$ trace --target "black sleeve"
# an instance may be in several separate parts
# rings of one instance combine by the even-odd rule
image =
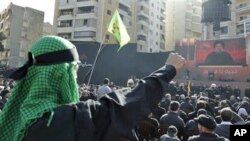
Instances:
[[[168,84],[168,82],[172,80],[176,74],[176,68],[170,65],[166,65],[140,81],[138,85],[131,91],[127,93],[119,90],[108,94],[101,98],[100,102],[92,101],[87,101],[87,103],[78,104],[79,110],[83,110],[86,112],[94,127],[90,126],[95,130],[95,140],[110,141],[117,140],[121,137],[125,137],[130,138],[131,129],[137,125],[139,121],[143,120],[157,105],[166,91]]]

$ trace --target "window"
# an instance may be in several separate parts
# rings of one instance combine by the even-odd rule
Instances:
[[[137,37],[137,41],[138,40],[146,41],[146,36],[142,35],[138,35]]]
[[[250,22],[247,22],[246,25],[246,32],[250,32]]]
[[[83,7],[78,7],[77,15],[78,14],[83,14],[90,13],[94,13],[95,11],[95,7],[93,6],[87,6]]]
[[[153,48],[150,48],[150,52],[151,54],[153,50],[151,49]]]
[[[88,20],[86,19],[84,19],[83,24],[85,26],[87,26]]]
[[[130,21],[129,20],[129,25],[132,26],[132,22]]]
[[[76,19],[75,22],[75,27],[81,27],[85,26],[90,27],[96,27],[96,23],[97,23],[96,19]]]
[[[145,29],[144,28],[143,24],[142,26],[141,24],[141,30]]]
[[[140,10],[143,10],[145,8],[142,6],[140,6]]]
[[[64,21],[59,21],[58,23],[58,27],[72,27],[72,20],[62,20]]]
[[[221,34],[227,34],[228,32],[228,26],[223,26],[225,27],[221,27]]]
[[[151,6],[154,7],[154,3],[152,3]]]
[[[160,30],[164,29],[163,28],[162,24],[161,26],[160,24]]]
[[[58,36],[59,36],[66,39],[70,39],[71,37],[71,33],[59,33]]]
[[[140,49],[141,51],[143,47],[141,46],[143,45],[140,45]]]
[[[156,45],[158,45],[158,42],[156,42]]]
[[[247,19],[247,16],[241,16],[240,19],[240,21]]]
[[[107,10],[107,14],[110,15],[111,15],[112,11],[111,13],[111,10]]]
[[[161,39],[164,40],[165,40],[165,35],[161,34]]]
[[[74,38],[82,38],[95,37],[96,36],[96,32],[90,31],[78,31],[74,32]]]
[[[69,0],[66,0],[66,3],[69,3]]]
[[[64,10],[60,10],[59,13],[60,16],[67,15],[73,15],[73,9],[62,9]]]
[[[110,37],[107,33],[105,36],[106,41],[107,40],[111,39],[110,38]]]

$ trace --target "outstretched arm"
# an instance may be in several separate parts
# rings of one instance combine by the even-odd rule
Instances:
[[[121,137],[125,137],[130,138],[129,135],[131,133],[131,129],[135,127],[137,123],[145,118],[158,103],[161,99],[167,88],[169,82],[173,79],[177,72],[181,69],[185,62],[184,58],[177,54],[171,53],[164,66],[147,77],[141,80],[137,86],[133,90],[129,92],[118,91],[112,92],[100,99],[100,104],[99,102],[89,101],[86,103],[81,103],[77,105],[80,107],[89,107],[86,109],[91,109],[88,111],[92,118],[90,122],[95,126],[96,132],[95,137],[94,135],[95,140],[99,140],[108,141],[117,140]],[[81,110],[85,108],[77,108]]]

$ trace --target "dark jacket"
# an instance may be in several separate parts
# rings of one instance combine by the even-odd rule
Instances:
[[[139,83],[131,92],[125,93],[119,90],[106,95],[98,101],[89,100],[85,102],[81,102],[76,104],[64,105],[54,110],[54,116],[50,125],[46,126],[49,120],[50,113],[45,113],[43,117],[39,118],[26,132],[26,134],[22,141],[93,141],[118,141],[122,136],[131,140],[135,140],[132,135],[132,129],[141,121],[155,108],[165,92],[169,81],[175,76],[176,72],[175,68],[171,65],[167,65],[139,82]]]
[[[201,133],[200,135],[196,135],[189,138],[188,141],[227,141],[229,140],[223,137],[221,137],[214,133]]]
[[[230,125],[220,124],[218,125],[217,126],[215,132],[217,134],[220,136],[224,137],[228,139],[230,138]]]
[[[187,114],[194,111],[194,108],[192,104],[188,101],[183,101],[185,102],[181,103],[180,109],[184,111],[185,113],[186,111],[186,115]]]
[[[180,137],[183,133],[184,132],[185,124],[183,120],[178,114],[173,112],[169,112],[169,113],[162,116],[160,120],[160,126],[162,130],[162,132],[166,132],[167,128],[172,125],[174,125],[178,130],[178,137]]]
[[[145,139],[146,140],[153,140],[154,138],[158,138],[159,134],[158,136],[159,121],[158,123],[157,119],[153,118],[147,118],[141,122],[140,123],[137,128],[136,130],[137,132],[138,138],[141,140]]]
[[[209,54],[206,59],[204,65],[234,65],[235,63],[233,59],[229,53],[225,52],[215,53],[217,52],[213,52]]]

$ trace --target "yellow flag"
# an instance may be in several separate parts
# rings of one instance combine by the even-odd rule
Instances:
[[[118,51],[125,45],[130,41],[130,37],[127,32],[126,28],[122,21],[118,11],[116,10],[113,16],[108,28],[108,32],[109,32],[116,37],[117,41],[119,42],[120,46],[118,50]]]
[[[190,96],[191,88],[190,84],[190,80],[188,80],[188,96]]]

